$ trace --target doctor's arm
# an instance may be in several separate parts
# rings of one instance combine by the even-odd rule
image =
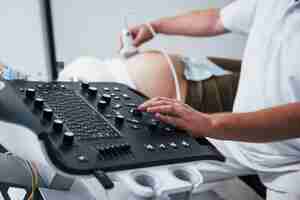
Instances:
[[[192,11],[187,13],[172,17],[167,17],[163,18],[150,22],[151,26],[152,26],[156,33],[171,35],[179,35],[199,37],[202,36],[214,36],[225,33],[226,31],[221,20],[220,13],[220,9],[207,9],[209,10]],[[130,29],[130,31],[133,36],[135,45],[138,46],[152,38],[152,35],[149,29],[144,25],[140,25]]]
[[[254,112],[207,114],[196,111],[187,105],[176,101],[176,100],[164,98],[155,98],[146,102],[140,106],[140,109],[155,113],[157,118],[165,122],[173,124],[181,128],[186,130],[195,137],[201,137],[201,136],[227,140],[232,140],[250,142],[270,142],[300,137],[300,102],[288,104],[276,107],[261,110]]]

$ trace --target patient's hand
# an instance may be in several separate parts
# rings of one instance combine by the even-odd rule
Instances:
[[[211,117],[207,114],[199,112],[195,110],[186,104],[183,103],[174,99],[167,98],[163,97],[158,97],[149,100],[139,106],[140,110],[149,112],[154,113],[157,118],[162,121],[173,125],[179,128],[183,129],[187,131],[191,134],[196,137],[203,136],[208,136],[212,129],[212,121]]]

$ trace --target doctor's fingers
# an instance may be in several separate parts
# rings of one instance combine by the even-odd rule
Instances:
[[[133,39],[133,41],[134,41],[138,34],[140,30],[140,27],[142,26],[136,26],[134,27],[133,27],[128,30],[130,33]],[[120,33],[119,36],[119,52],[123,47],[124,46],[122,36],[123,38],[123,33]]]
[[[182,118],[174,116],[159,114],[161,113],[156,113],[156,115],[155,115],[158,120],[171,125],[178,128],[186,129],[186,125],[185,120],[182,119]]]
[[[164,97],[155,97],[151,99],[146,101],[137,108],[141,110],[145,110],[149,107],[151,107],[157,105],[161,105],[173,103],[177,102],[172,99]]]
[[[148,112],[151,112],[152,108],[160,106],[170,106],[175,105],[180,106],[180,104],[175,103],[177,102],[172,102],[164,100],[157,100],[159,101],[149,102],[151,103],[147,106],[145,110]]]
[[[133,28],[129,30],[132,35],[133,39],[133,45],[137,47],[150,40],[154,37],[153,36],[151,32],[146,25],[140,25],[138,26]]]
[[[159,113],[164,115],[173,116],[180,118],[186,118],[185,112],[186,113],[185,109],[181,106],[176,104],[170,104],[166,105],[154,106],[146,110],[149,112],[154,113]]]

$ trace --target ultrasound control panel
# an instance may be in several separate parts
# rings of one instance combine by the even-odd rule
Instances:
[[[214,148],[206,143],[205,139],[196,140],[183,131],[155,119],[152,114],[138,110],[137,106],[145,101],[147,97],[123,84],[102,82],[94,83],[64,82],[51,82],[7,81],[6,88],[1,91],[0,98],[0,119],[14,122],[25,126],[33,130],[43,142],[49,157],[56,166],[66,172],[76,174],[89,174],[96,170],[111,171],[167,164],[207,159],[214,160],[224,160],[223,156]]]

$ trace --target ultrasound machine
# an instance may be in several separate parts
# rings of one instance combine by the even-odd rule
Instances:
[[[152,114],[139,111],[136,106],[148,99],[143,94],[123,84],[111,82],[59,82],[54,80],[57,73],[55,63],[55,50],[49,1],[39,1],[43,22],[41,29],[44,35],[43,40],[47,57],[47,69],[50,80],[0,80],[0,126],[1,134],[14,139],[12,146],[5,145],[3,150],[11,153],[0,154],[0,194],[0,198],[9,199],[9,186],[23,188],[28,194],[33,188],[33,179],[28,170],[25,160],[33,160],[37,162],[36,166],[37,172],[36,176],[41,178],[35,183],[37,194],[33,199],[57,200],[61,199],[68,200],[81,200],[170,199],[195,199],[192,197],[213,187],[218,183],[202,184],[202,176],[196,166],[204,160],[210,160],[225,161],[224,157],[203,138],[198,139],[192,138],[189,134],[170,125],[157,121]],[[20,199],[28,199],[29,195],[25,195]]]

